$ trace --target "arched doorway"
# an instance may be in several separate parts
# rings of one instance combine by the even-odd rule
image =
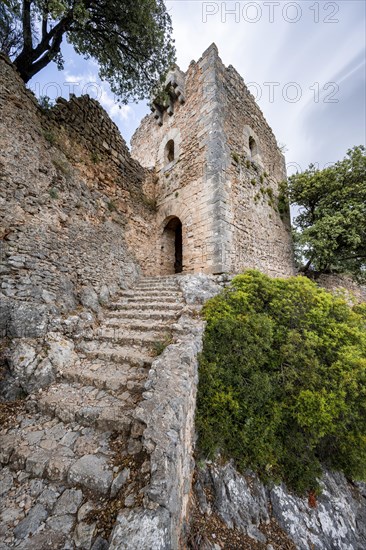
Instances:
[[[182,226],[181,221],[176,217],[171,217],[167,222],[163,230],[161,250],[161,274],[166,275],[180,273],[183,271],[183,249]]]

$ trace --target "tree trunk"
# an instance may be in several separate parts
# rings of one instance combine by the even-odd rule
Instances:
[[[27,59],[27,56],[21,54],[15,59],[14,63],[21,77],[26,84],[32,77],[33,77],[35,73],[33,73],[32,68],[32,62]]]
[[[26,84],[32,77],[49,64],[60,51],[63,36],[69,29],[73,20],[73,14],[72,10],[62,19],[47,33],[47,14],[43,14],[42,29],[42,38],[40,43],[34,49],[32,38],[31,15],[30,9],[32,0],[23,0],[23,48],[21,52],[14,61],[14,63],[21,77]]]

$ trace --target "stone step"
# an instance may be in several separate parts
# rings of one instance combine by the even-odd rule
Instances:
[[[131,399],[139,399],[144,389],[144,384],[147,377],[147,372],[146,368],[138,368],[127,365],[122,366],[112,362],[110,363],[99,360],[89,361],[84,359],[78,368],[70,367],[64,370],[62,374],[64,379],[86,385],[110,392],[118,397],[122,392],[129,392]]]
[[[113,328],[111,327],[101,327],[97,329],[84,332],[82,336],[85,340],[92,341],[107,342],[111,344],[123,345],[127,346],[132,345],[151,348],[154,343],[159,341],[168,339],[172,335],[165,330],[165,334],[160,332],[135,331],[120,327]]]
[[[133,311],[125,309],[105,311],[106,320],[111,318],[115,319],[117,318],[125,320],[131,319],[136,322],[143,320],[157,320],[166,322],[169,321],[173,321],[173,322],[179,318],[181,314],[181,312],[177,310],[175,311],[171,311],[161,310],[160,308],[153,311]]]
[[[157,291],[159,290],[167,292],[180,292],[180,287],[177,285],[169,283],[155,283],[151,282],[153,283],[140,283],[133,288],[134,291],[141,290],[150,290]]]
[[[125,297],[116,303],[121,303],[126,302],[127,304],[142,303],[147,302],[152,303],[156,303],[157,301],[162,305],[173,303],[179,304],[184,307],[184,303],[182,297],[178,295],[174,296],[159,296],[159,294],[146,295],[142,294],[140,295],[136,295],[132,297]]]
[[[169,279],[170,278],[159,278],[151,279],[143,278],[134,284],[133,288],[136,288],[142,286],[164,286],[172,288],[180,288],[180,286],[177,280],[173,278]]]
[[[161,302],[151,301],[140,301],[142,300],[131,303],[119,302],[112,303],[109,309],[126,309],[132,312],[143,310],[149,310],[154,311],[158,309],[161,310],[162,308],[166,311],[170,310],[174,310],[178,311],[182,310],[184,304],[170,303],[166,303],[162,304]]]
[[[76,422],[85,426],[90,426],[101,430],[121,432],[127,434],[131,423],[130,416],[130,411],[135,405],[128,391],[119,398],[117,398],[105,391],[96,388],[92,386],[85,386],[78,384],[72,384],[66,383],[57,383],[47,388],[47,390],[39,396],[37,396],[36,406],[42,412],[58,418],[63,422]]]
[[[124,319],[117,316],[115,316],[106,319],[103,323],[104,328],[114,328],[122,330],[130,331],[149,332],[154,332],[160,337],[166,333],[167,331],[174,330],[174,332],[178,332],[181,330],[175,323],[173,328],[172,325],[172,320],[169,319],[165,321],[152,321],[149,319],[134,320],[133,318],[129,319]],[[116,315],[123,312],[115,312]]]
[[[150,287],[146,288],[137,288],[135,289],[135,293],[140,293],[144,295],[149,295],[150,293],[154,293],[153,295],[160,297],[160,294],[163,292],[167,294],[172,295],[176,294],[179,295],[180,293],[174,290],[172,290],[168,288],[160,289],[162,288],[153,287]]]
[[[0,461],[3,466],[8,465],[13,470],[27,472],[32,478],[42,478],[72,486],[78,485],[98,495],[108,495],[113,479],[112,459],[114,455],[109,443],[111,432],[102,433],[89,428],[83,427],[78,424],[66,425],[55,418],[38,413],[23,419],[21,425],[0,434]]]
[[[159,282],[170,282],[177,283],[177,276],[175,275],[169,275],[165,276],[145,276],[136,281],[136,285],[142,282],[152,282],[150,281]]]
[[[174,289],[164,290],[160,288],[156,290],[152,290],[149,288],[141,289],[136,287],[135,289],[127,291],[121,293],[120,296],[139,296],[137,295],[146,296],[144,295],[153,296],[177,296],[182,297],[182,294],[180,290],[174,288]]]
[[[79,343],[79,348],[86,357],[96,359],[112,362],[123,365],[128,365],[133,367],[142,368],[150,367],[153,359],[148,353],[141,353],[138,347],[134,348],[130,346],[129,347],[114,345],[92,341],[84,341]]]
[[[149,296],[155,296],[161,298],[168,297],[166,298],[173,297],[182,299],[182,293],[178,291],[174,290],[156,290],[144,289],[142,290],[132,290],[124,292],[119,295],[121,298],[127,297]]]

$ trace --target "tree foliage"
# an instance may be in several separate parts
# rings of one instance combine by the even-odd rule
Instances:
[[[349,273],[360,280],[366,280],[366,155],[364,146],[358,146],[348,151],[347,155],[344,159],[325,169],[319,170],[312,165],[304,172],[295,174],[288,179],[288,193],[291,204],[299,206],[299,213],[293,223],[295,230],[295,243],[298,261],[304,272],[314,271],[321,272]]]
[[[17,68],[26,83],[53,60],[62,68],[61,44],[65,36],[77,52],[87,58],[94,58],[99,66],[100,77],[110,83],[112,90],[124,103],[133,98],[142,99],[149,96],[151,90],[174,61],[175,53],[171,36],[172,30],[170,17],[162,0],[73,0],[9,0],[1,6],[0,17],[0,44],[3,52],[12,57]],[[8,41],[14,39],[14,29],[16,29],[16,47],[9,48]]]
[[[350,307],[342,297],[337,297],[320,288],[306,277],[295,277],[287,279],[272,279],[254,270],[234,278],[230,287],[205,305],[204,312],[207,323],[201,357],[196,421],[199,437],[198,443],[201,453],[207,458],[214,458],[218,452],[225,458],[233,458],[239,470],[254,469],[263,479],[285,480],[291,488],[299,492],[317,489],[317,479],[322,470],[322,465],[345,472],[351,478],[366,478],[366,305]]]
[[[4,53],[9,57],[15,57],[20,53],[22,45],[22,34],[19,22],[19,12],[17,12],[15,4],[14,7],[9,1],[4,3],[0,4],[0,51]]]

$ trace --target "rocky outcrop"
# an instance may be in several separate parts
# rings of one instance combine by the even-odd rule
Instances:
[[[296,496],[286,489],[285,485],[265,486],[251,471],[241,476],[230,463],[224,466],[212,463],[208,463],[197,469],[194,495],[192,503],[195,513],[191,540],[195,540],[199,537],[206,542],[207,548],[224,549],[228,548],[225,541],[233,532],[242,533],[236,548],[279,549],[289,548],[299,550],[363,550],[366,546],[366,485],[362,483],[352,484],[340,473],[325,471],[320,483],[322,492],[318,498],[313,500]],[[210,529],[196,530],[200,525],[210,526]],[[220,522],[213,523],[215,516]]]
[[[203,274],[190,275],[186,275],[180,278],[179,279],[180,288],[188,305],[196,305],[201,306],[209,299],[215,296],[222,291],[222,289],[233,277],[229,275],[224,275],[216,276]]]

